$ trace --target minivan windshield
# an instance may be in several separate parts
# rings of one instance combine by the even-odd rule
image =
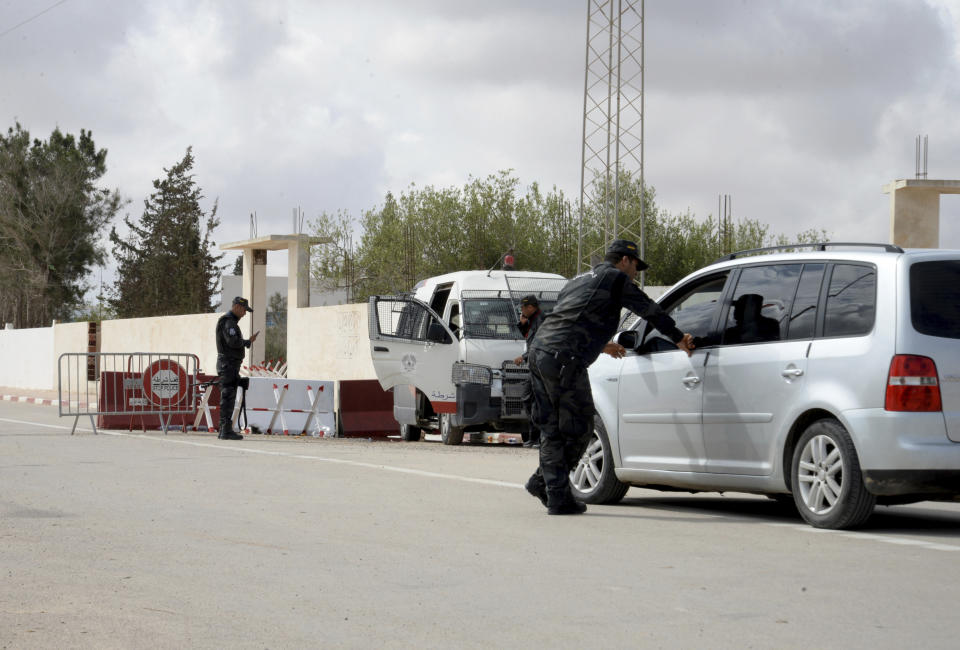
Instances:
[[[478,339],[495,339],[515,340],[524,339],[517,326],[518,318],[510,298],[486,298],[484,299],[463,299],[463,327],[464,337]]]
[[[912,264],[910,268],[910,300],[912,325],[917,332],[927,335],[946,338],[960,339],[960,260],[939,260]]]

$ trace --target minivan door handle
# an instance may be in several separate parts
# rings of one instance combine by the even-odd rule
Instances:
[[[375,352],[389,352],[389,348],[382,346],[374,346],[374,348],[373,348]]]
[[[682,378],[681,382],[688,386],[694,386],[700,383],[701,379],[696,376],[689,376]]]
[[[802,376],[805,372],[799,368],[786,368],[781,371],[781,375],[786,378],[793,378]]]

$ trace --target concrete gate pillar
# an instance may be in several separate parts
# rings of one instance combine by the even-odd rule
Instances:
[[[243,296],[247,298],[254,310],[248,324],[243,328],[248,337],[258,330],[260,334],[246,355],[247,366],[260,364],[265,358],[267,296],[266,289],[267,251],[288,250],[288,310],[309,306],[310,286],[309,276],[310,246],[330,242],[328,238],[313,237],[301,234],[288,235],[272,235],[220,245],[220,250],[241,250],[243,254],[243,273],[242,278]]]
[[[953,180],[902,179],[893,181],[883,187],[883,192],[890,195],[890,242],[904,248],[939,248],[939,222],[940,194],[960,194],[960,181]]]

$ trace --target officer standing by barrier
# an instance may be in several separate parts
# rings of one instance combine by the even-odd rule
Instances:
[[[570,280],[559,295],[557,304],[541,325],[528,353],[532,385],[536,406],[534,410],[535,422],[541,431],[540,466],[525,485],[528,492],[541,500],[551,514],[580,514],[586,511],[586,505],[574,499],[569,482],[569,472],[576,464],[593,432],[594,405],[586,368],[604,351],[618,358],[625,354],[624,347],[609,341],[615,333],[624,307],[642,317],[691,355],[694,346],[691,334],[682,333],[671,318],[632,282],[636,274],[649,266],[640,259],[635,242],[619,239],[611,244],[603,261],[591,270]]]
[[[524,353],[515,359],[514,363],[518,365],[526,363],[531,343],[544,318],[537,296],[531,293],[520,300],[521,310],[521,317],[517,327],[526,339]],[[523,447],[539,447],[540,433],[533,421],[533,394],[529,375],[525,385],[523,400],[529,417],[528,429],[523,436]]]
[[[232,429],[232,416],[235,404],[237,388],[241,381],[239,371],[245,356],[245,351],[258,336],[259,332],[254,333],[250,339],[243,339],[238,320],[248,312],[253,312],[247,299],[239,296],[233,299],[231,310],[221,316],[216,325],[216,341],[218,353],[217,362],[217,373],[220,379],[220,387],[221,395],[219,419],[219,439],[234,440],[242,440],[243,436]]]

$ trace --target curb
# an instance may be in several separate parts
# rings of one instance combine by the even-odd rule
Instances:
[[[56,399],[50,399],[12,395],[0,395],[0,400],[49,406],[64,406],[75,407],[84,405],[80,402],[62,402]],[[96,408],[96,402],[87,403],[87,408],[92,407]]]

